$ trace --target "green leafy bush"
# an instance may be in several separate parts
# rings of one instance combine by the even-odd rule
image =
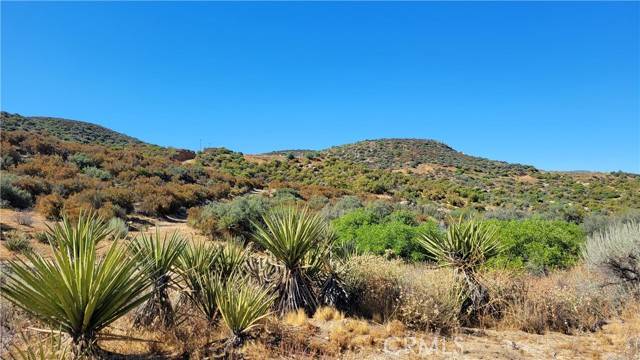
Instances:
[[[585,239],[584,233],[578,225],[558,220],[527,219],[506,221],[492,220],[486,222],[495,228],[497,237],[503,245],[503,253],[489,263],[498,266],[504,266],[518,268],[524,267],[535,273],[543,273],[551,269],[568,268],[577,262],[580,257],[581,247]]]
[[[425,260],[425,251],[419,246],[415,240],[419,233],[439,233],[438,226],[432,222],[425,222],[418,225],[414,216],[405,211],[396,211],[381,218],[378,213],[367,209],[360,209],[351,212],[333,221],[333,225],[340,243],[354,243],[359,251],[380,255],[395,256],[414,261]]]

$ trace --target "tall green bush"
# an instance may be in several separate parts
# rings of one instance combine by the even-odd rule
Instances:
[[[433,222],[425,222],[419,225],[409,211],[396,211],[382,217],[376,212],[366,209],[359,209],[345,215],[332,222],[340,243],[354,243],[358,251],[379,255],[397,256],[408,260],[417,261],[425,259],[426,252],[419,246],[415,240],[419,233],[439,233],[438,226]]]
[[[496,236],[502,244],[504,249],[501,255],[492,260],[492,265],[516,268],[525,268],[534,273],[544,273],[552,269],[567,268],[573,265],[580,259],[581,247],[585,240],[585,235],[582,229],[576,224],[558,220],[528,219],[524,220],[512,220],[508,221],[492,220],[486,222],[496,229]]]

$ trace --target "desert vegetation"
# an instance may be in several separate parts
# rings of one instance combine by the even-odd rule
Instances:
[[[619,339],[636,339],[640,326],[637,315],[640,292],[640,176],[623,173],[568,174],[551,172],[464,155],[438,142],[395,139],[365,142],[319,151],[286,151],[251,157],[223,148],[209,148],[197,153],[145,144],[114,132],[48,120],[41,123],[3,112],[0,202],[2,206],[1,248],[2,267],[0,313],[3,335],[2,349],[8,358],[62,358],[140,356],[172,358],[277,358],[292,356],[301,358],[374,357],[392,349],[409,349],[408,342],[441,336],[449,342],[469,333],[479,340],[485,334],[535,334],[572,336],[565,344],[609,331],[607,327],[623,318],[626,333],[601,345],[620,348],[615,354],[637,356],[640,347]],[[510,345],[503,357],[513,358],[516,345]],[[161,224],[170,224],[172,231],[163,231]],[[565,350],[572,357],[582,350]]]
[[[15,334],[8,356],[20,358],[20,354],[42,354],[64,358],[111,357],[120,356],[112,344],[118,341],[131,345],[144,339],[116,332],[123,324],[149,332],[155,331],[176,340],[167,340],[171,350],[149,347],[155,357],[181,353],[198,358],[212,356],[259,358],[277,358],[292,351],[300,356],[345,356],[358,353],[373,355],[390,339],[409,334],[434,332],[451,337],[470,326],[483,329],[515,329],[536,334],[559,332],[571,335],[601,331],[602,326],[636,306],[640,294],[637,257],[640,231],[636,222],[614,222],[586,239],[575,262],[561,266],[551,262],[543,275],[518,262],[503,266],[492,260],[509,255],[510,240],[501,238],[495,221],[450,219],[446,229],[419,229],[411,240],[423,250],[424,258],[392,256],[342,243],[323,214],[298,205],[280,205],[261,214],[261,221],[253,221],[248,239],[221,237],[211,240],[187,240],[178,233],[138,235],[127,241],[111,233],[118,230],[94,213],[81,213],[75,221],[68,218],[50,227],[45,236],[52,255],[47,257],[31,252],[8,262],[2,283],[3,312],[14,306],[6,326],[18,326],[22,317],[22,328],[7,329]],[[30,334],[24,323],[31,324],[28,328],[49,329],[50,335]],[[311,324],[328,324],[326,339],[315,335],[322,328]],[[315,339],[308,342],[291,334],[290,330]],[[28,339],[41,336],[37,346]]]

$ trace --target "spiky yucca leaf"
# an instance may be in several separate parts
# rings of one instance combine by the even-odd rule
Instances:
[[[248,255],[248,249],[245,249],[241,242],[233,239],[227,241],[217,249],[216,255],[213,262],[212,267],[215,272],[219,273],[222,279],[226,279],[241,269],[243,265],[244,265]]]
[[[178,272],[183,280],[186,287],[184,290],[182,300],[187,299],[197,305],[199,299],[201,287],[201,277],[210,273],[218,253],[217,248],[208,242],[189,242],[186,246],[177,261],[176,266]]]
[[[495,231],[489,228],[481,222],[473,221],[464,222],[461,217],[457,222],[451,224],[444,236],[431,233],[426,233],[422,234],[417,238],[418,242],[427,252],[430,257],[434,260],[445,266],[450,266],[462,270],[476,270],[479,266],[500,253],[501,247],[499,240],[495,235]]]
[[[195,281],[199,284],[197,285],[198,291],[193,294],[193,301],[210,323],[214,323],[217,319],[218,313],[218,308],[217,297],[222,288],[224,282],[220,274],[210,272],[206,272],[195,277]]]
[[[52,226],[46,225],[48,230],[46,236],[50,242],[60,248],[66,248],[71,250],[75,253],[81,250],[73,247],[81,246],[92,242],[94,246],[111,235],[112,231],[106,222],[94,212],[85,212],[83,211],[76,222],[71,221],[68,217],[64,216],[62,222],[56,223]],[[88,239],[91,241],[86,241]]]
[[[495,235],[495,231],[482,223],[473,220],[465,222],[461,218],[456,222],[451,224],[444,236],[440,236],[427,233],[421,235],[418,239],[419,244],[426,250],[430,257],[442,265],[452,267],[459,280],[466,298],[462,305],[461,311],[463,318],[472,324],[477,321],[481,312],[489,301],[489,292],[477,279],[477,269],[488,260],[498,255],[502,249],[501,243]]]
[[[278,304],[278,309],[282,314],[302,308],[309,314],[313,314],[317,306],[317,300],[313,290],[307,269],[306,261],[312,251],[318,247],[327,236],[327,225],[321,217],[312,213],[307,208],[300,209],[292,207],[273,210],[266,214],[263,219],[266,226],[256,226],[255,240],[279,262],[285,269],[283,277],[277,287],[279,297]]]
[[[265,226],[256,226],[255,240],[282,263],[284,266],[290,269],[300,266],[303,260],[314,247],[323,240],[327,228],[322,218],[316,214],[311,213],[308,209],[304,208],[300,209],[294,207],[275,209],[267,214],[263,217]]]
[[[29,338],[23,333],[21,333],[22,342],[25,344],[25,348],[21,348],[14,345],[12,349],[9,352],[9,358],[17,360],[65,360],[71,358],[71,352],[68,345],[63,342],[61,335],[52,331],[45,339]]]
[[[234,276],[224,285],[220,289],[216,295],[216,301],[224,323],[233,335],[229,340],[229,344],[234,347],[241,344],[249,331],[259,325],[260,321],[268,316],[275,297],[268,289],[263,288],[251,283],[245,278]]]
[[[176,231],[170,235],[165,234],[161,237],[157,230],[155,236],[142,234],[140,237],[134,239],[130,244],[130,250],[141,271],[145,273],[149,280],[153,285],[153,289],[152,296],[145,305],[138,313],[135,319],[135,324],[147,326],[151,325],[156,318],[161,318],[164,324],[168,326],[173,322],[173,308],[168,296],[168,289],[171,284],[171,273],[187,243]]]
[[[78,225],[63,221],[62,228],[55,235],[51,248],[53,254],[52,259],[46,259],[39,255],[33,254],[26,255],[26,261],[19,259],[8,262],[7,280],[0,292],[2,296],[51,327],[67,333],[71,336],[75,355],[96,350],[96,337],[99,331],[147,299],[149,282],[126,252],[126,248],[114,242],[103,257],[98,258],[96,254],[96,240],[90,234],[101,234],[101,223],[97,221],[89,221],[82,215]],[[73,229],[84,229],[79,232]]]

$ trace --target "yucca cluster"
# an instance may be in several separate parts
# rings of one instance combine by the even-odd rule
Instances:
[[[305,209],[281,208],[264,215],[264,226],[255,225],[255,243],[259,251],[254,252],[251,246],[232,239],[222,243],[187,241],[178,234],[142,235],[125,244],[117,239],[109,245],[103,256],[98,254],[98,243],[112,235],[106,223],[94,214],[82,214],[77,222],[65,220],[49,229],[47,234],[53,255],[50,259],[32,253],[26,255],[26,260],[10,261],[6,284],[2,284],[2,296],[50,327],[69,335],[74,357],[95,356],[103,353],[98,344],[102,330],[130,311],[135,311],[134,326],[149,326],[156,324],[171,326],[174,322],[174,308],[169,295],[169,289],[176,289],[181,295],[180,301],[189,301],[213,324],[221,319],[231,333],[226,348],[231,351],[243,342],[249,332],[274,310],[280,314],[301,308],[312,314],[323,297],[316,293],[316,288],[336,294],[347,294],[339,289],[340,283],[335,271],[331,270],[330,256],[333,238],[323,219]],[[331,286],[321,286],[331,277]],[[266,267],[271,275],[264,277]]]

